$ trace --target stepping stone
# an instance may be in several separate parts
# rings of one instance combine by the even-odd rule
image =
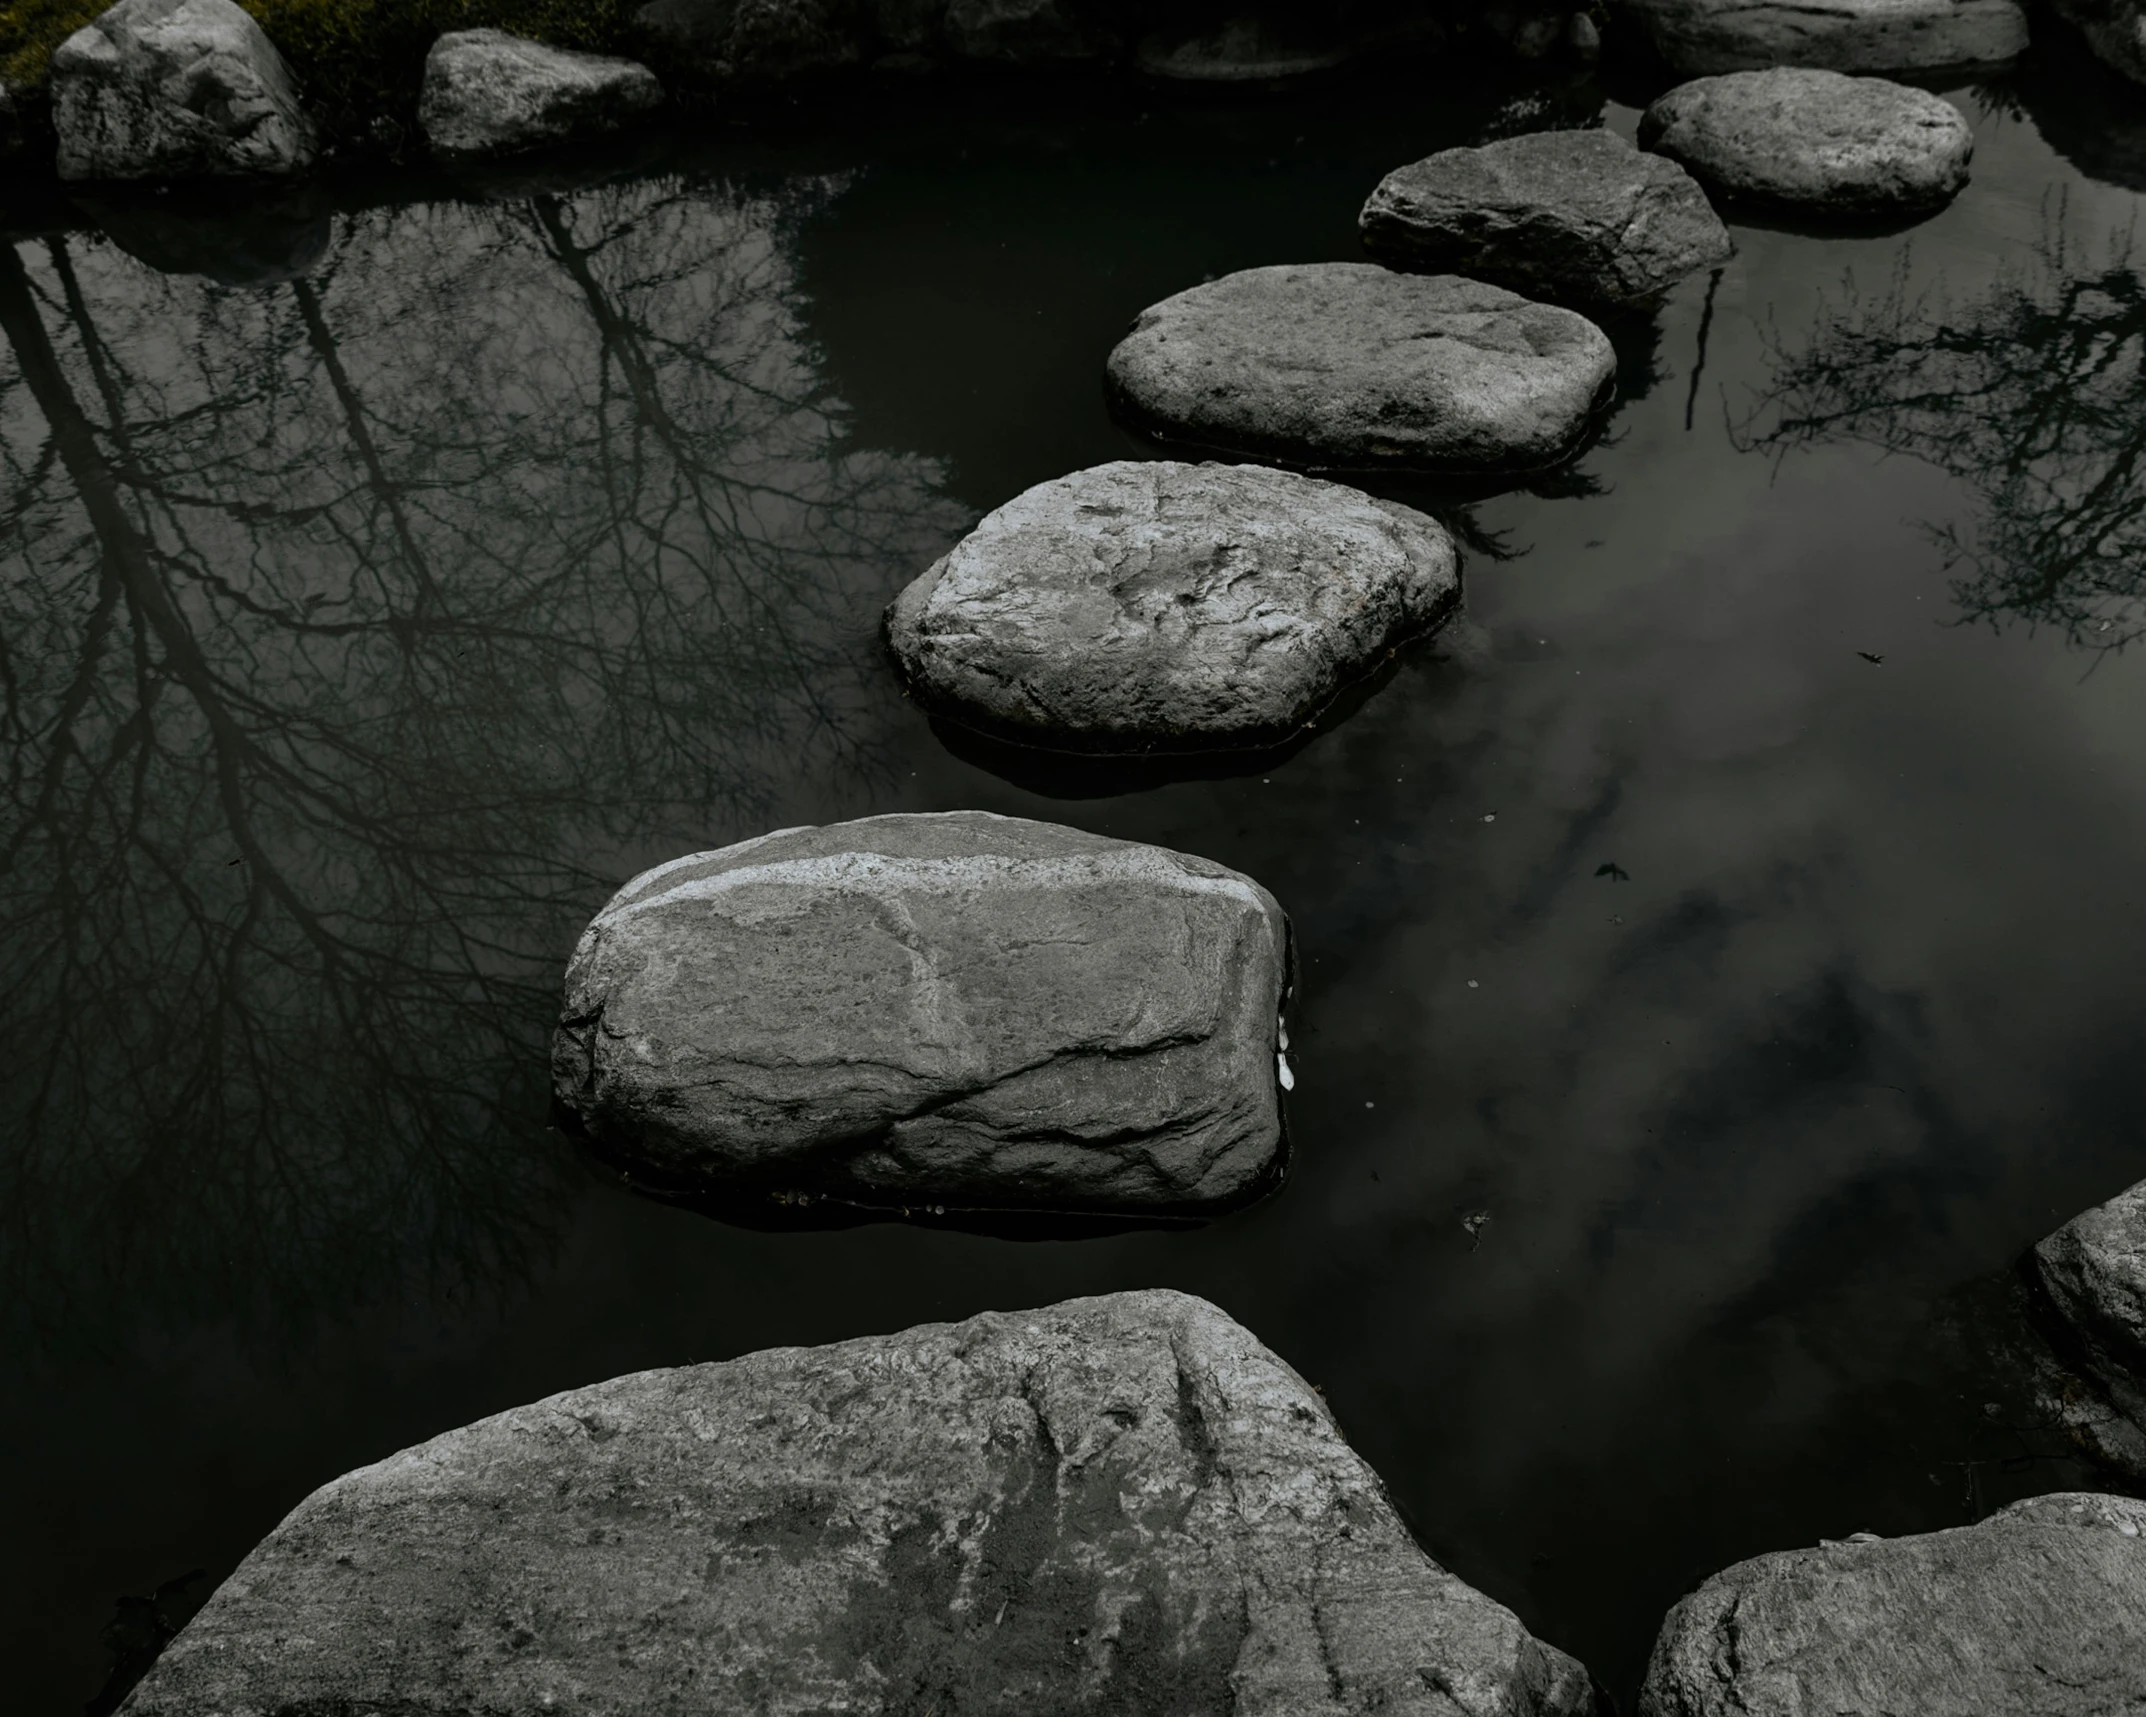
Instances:
[[[1723,201],[1818,217],[1863,218],[1933,211],[1951,199],[1968,181],[1973,134],[1958,110],[1936,95],[1878,78],[1852,77],[1829,71],[1781,69],[1700,79],[1670,90],[1645,111],[1638,131],[1641,146],[1678,161]]]
[[[1694,76],[1785,66],[1863,73],[1930,71],[2000,64],[2018,57],[2029,43],[2025,13],[2016,0],[1628,0],[1665,61],[1679,74]]]
[[[2034,1277],[2063,1327],[2069,1357],[2076,1358],[2096,1386],[2132,1425],[2146,1432],[2146,1181],[2071,1220],[2036,1245],[2030,1259]]]
[[[427,55],[419,105],[419,123],[433,152],[451,159],[502,155],[616,131],[643,118],[662,103],[662,90],[653,73],[635,61],[560,50],[494,29],[474,29],[441,35]]]
[[[1541,300],[1580,305],[1622,305],[1655,297],[1691,273],[1718,265],[1733,255],[1733,242],[1696,181],[1673,161],[1640,152],[1612,132],[1585,130],[1536,132],[1477,147],[1445,150],[1387,175],[1363,207],[1359,225],[1368,251],[1391,267],[1465,274]]]
[[[232,0],[124,0],[63,41],[52,57],[49,81],[62,180],[174,180],[195,177],[279,176],[301,172],[312,163],[318,143],[287,65],[253,18]]]
[[[483,1419],[339,1478],[298,1504],[163,1653],[128,1705],[130,1717],[329,1712],[458,1717],[468,1713],[1234,1713],[1246,1717],[1352,1712],[1590,1717],[1598,1710],[1587,1670],[1425,1555],[1314,1389],[1217,1307],[1182,1293],[1149,1289],[618,1378]]]
[[[1108,359],[1107,380],[1115,404],[1162,437],[1301,466],[1348,469],[1395,466],[1462,472],[1522,471],[1555,465],[1578,451],[1612,392],[1616,358],[1608,338],[1585,317],[1457,276],[1401,275],[1368,263],[1257,267],[1190,289],[1145,310]]]
[[[1870,1536],[1756,1557],[1714,1575],[1671,1611],[1659,1635],[1639,1698],[1639,1717],[1805,1717],[1812,1712],[1915,1713],[1919,1717],[1981,1717],[2000,1712],[2052,1717],[2097,1717],[2146,1709],[2146,1502],[2095,1493],[2046,1495],[2012,1505],[1974,1526],[1888,1540]]]
[[[1436,628],[1458,605],[1457,552],[1444,528],[1425,515],[1335,484],[1255,466],[1122,461],[1033,487],[996,511],[898,598],[888,612],[888,637],[914,699],[925,709],[1018,743],[1086,753],[1173,752],[1272,745],[1296,732],[1400,643]]]
[[[1247,878],[1207,860],[1040,822],[962,812],[891,816],[781,832],[664,864],[630,881],[589,925],[571,961],[553,1055],[554,1093],[599,1150],[652,1188],[794,1204],[825,1199],[870,1209],[1071,1212],[1137,1217],[1202,1217],[1253,1200],[1277,1183],[1283,1168],[1278,1030],[1289,956],[1288,921],[1271,895]]]

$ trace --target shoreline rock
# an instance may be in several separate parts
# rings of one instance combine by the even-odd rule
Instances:
[[[1210,1217],[1263,1196],[1284,1171],[1279,1023],[1289,977],[1289,922],[1272,896],[1249,879],[1204,859],[1025,819],[959,812],[893,815],[776,833],[662,865],[629,882],[590,924],[573,956],[553,1051],[554,1093],[603,1155],[662,1191],[834,1200],[887,1212],[910,1207],[1158,1218]]]
[[[234,0],[123,0],[68,38],[53,55],[50,72],[59,177],[65,181],[289,176],[306,170],[318,145],[288,67],[260,27]]]
[[[1275,744],[1295,733],[1401,643],[1434,630],[1459,604],[1458,557],[1447,531],[1430,517],[1342,486],[1260,467],[1128,461],[1092,468],[1034,487],[986,517],[969,536],[901,594],[887,612],[888,639],[913,697],[926,710],[1015,742],[1094,755],[1245,749]]]
[[[1114,404],[1163,438],[1312,469],[1351,470],[1389,466],[1472,473],[1517,473],[1558,465],[1584,446],[1613,390],[1616,354],[1600,328],[1570,310],[1538,304],[1501,288],[1451,275],[1402,275],[1365,262],[1252,268],[1188,290],[1144,310],[1107,360],[1107,382]]]
[[[1935,212],[1966,185],[1973,151],[1973,132],[1957,109],[1937,95],[1875,77],[1852,77],[1830,71],[1787,68],[1698,79],[1669,91],[1645,111],[1639,127],[1640,146],[1678,162],[1727,203],[1825,219],[1868,219]]]
[[[2142,1182],[2072,1219],[2037,1244],[2030,1255],[2031,1274],[2061,1326],[2064,1343],[2097,1388],[2137,1434],[2121,1442],[2132,1449],[2146,1433],[2146,1182]]]
[[[1545,302],[1580,305],[1626,305],[1656,297],[1690,274],[1726,262],[1735,245],[1696,181],[1673,160],[1640,152],[1622,138],[1603,130],[1533,132],[1476,147],[1444,150],[1387,174],[1365,203],[1358,222],[1368,252],[1391,267],[1463,274]]]
[[[208,1601],[134,1692],[131,1717],[205,1717],[224,1711],[712,1711],[1223,1711],[1250,1717],[1371,1710],[1591,1717],[1599,1707],[1586,1670],[1424,1554],[1315,1391],[1243,1328],[1205,1300],[1151,1289],[619,1378],[480,1420],[332,1481],[301,1502]]]
[[[427,54],[419,103],[419,123],[434,154],[453,160],[500,156],[620,130],[654,112],[663,100],[661,85],[647,68],[631,60],[568,52],[498,30],[474,29],[441,35]]]
[[[2000,65],[2017,58],[2028,46],[2028,22],[2017,0],[1625,0],[1664,60],[1681,75],[1700,76],[1784,66],[1858,73],[1925,72]]]
[[[1754,1557],[1717,1573],[1671,1611],[1660,1632],[1640,1695],[1638,1717],[1796,1717],[1811,1711],[1913,1711],[1925,1717],[1977,1717],[1990,1712],[2034,1712],[2039,1717],[2096,1717],[2146,1706],[2146,1501],[2072,1492],[2018,1502],[1974,1526],[1888,1540],[1862,1533],[1847,1541]]]

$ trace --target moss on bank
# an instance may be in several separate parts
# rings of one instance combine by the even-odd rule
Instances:
[[[335,129],[361,129],[371,115],[401,116],[413,106],[422,64],[434,38],[446,31],[489,25],[566,48],[619,52],[635,0],[240,0],[287,59],[312,104]],[[42,87],[51,54],[67,36],[102,14],[112,0],[12,0],[0,9],[0,81],[32,91]]]

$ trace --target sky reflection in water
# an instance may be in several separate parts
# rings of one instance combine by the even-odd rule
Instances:
[[[1130,1285],[1175,1284],[1217,1299],[1319,1384],[1435,1552],[1628,1695],[1659,1614],[1693,1579],[1735,1557],[1857,1530],[1926,1530],[2079,1476],[2000,1394],[1943,1367],[1931,1317],[2064,1215],[2141,1175],[2146,690],[2138,660],[2145,316],[2133,192],[2084,178],[2044,142],[2033,86],[1978,95],[1978,179],[1958,206],[1906,236],[1820,239],[1741,228],[1739,258],[1621,335],[1627,398],[1602,445],[1538,493],[1466,496],[1384,485],[1446,513],[1471,541],[1469,619],[1330,731],[1271,767],[1176,781],[982,769],[906,707],[877,654],[878,610],[983,510],[1063,470],[1144,448],[1103,413],[1100,357],[1142,303],[1229,267],[1353,254],[1353,210],[1384,168],[1501,122],[1457,107],[1430,121],[1350,100],[920,122],[887,141],[738,145],[587,189],[335,206],[235,288],[151,269],[93,230],[21,242],[0,258],[0,650],[5,1020],[16,1063],[0,1103],[7,1424],[5,1627],[31,1710],[72,1710],[96,1687],[111,1604],[200,1564],[218,1576],[313,1484],[456,1422],[613,1373]],[[973,804],[1169,843],[1253,872],[1293,911],[1304,956],[1291,1186],[1260,1208],[1200,1232],[1033,1244],[901,1229],[758,1235],[639,1200],[588,1172],[545,1126],[542,1053],[564,955],[589,911],[641,864],[788,823]]]

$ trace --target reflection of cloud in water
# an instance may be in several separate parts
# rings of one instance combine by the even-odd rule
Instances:
[[[1984,500],[1979,523],[1931,526],[1967,619],[2057,629],[2073,646],[2097,652],[2123,649],[2146,629],[2146,420],[2146,292],[2125,234],[2093,254],[2067,237],[2060,205],[2031,258],[1964,302],[1909,290],[1904,267],[1884,290],[1865,295],[1846,285],[1800,344],[1777,344],[1770,381],[1742,433],[1749,447],[1778,453],[1833,442],[1853,442],[1925,461],[1970,485]]]
[[[4,1292],[47,1336],[130,1306],[301,1313],[374,1293],[413,1267],[448,1285],[509,1269],[544,1234],[555,1156],[536,1149],[542,1037],[572,934],[626,868],[673,842],[735,839],[814,786],[868,784],[890,770],[875,623],[881,604],[962,522],[923,463],[840,448],[843,426],[794,319],[790,230],[826,185],[760,200],[658,180],[561,199],[371,211],[347,218],[312,279],[239,294],[152,274],[101,242],[67,238],[0,253],[1,713],[9,772],[0,809],[7,1035],[18,1070],[0,1114]]]

